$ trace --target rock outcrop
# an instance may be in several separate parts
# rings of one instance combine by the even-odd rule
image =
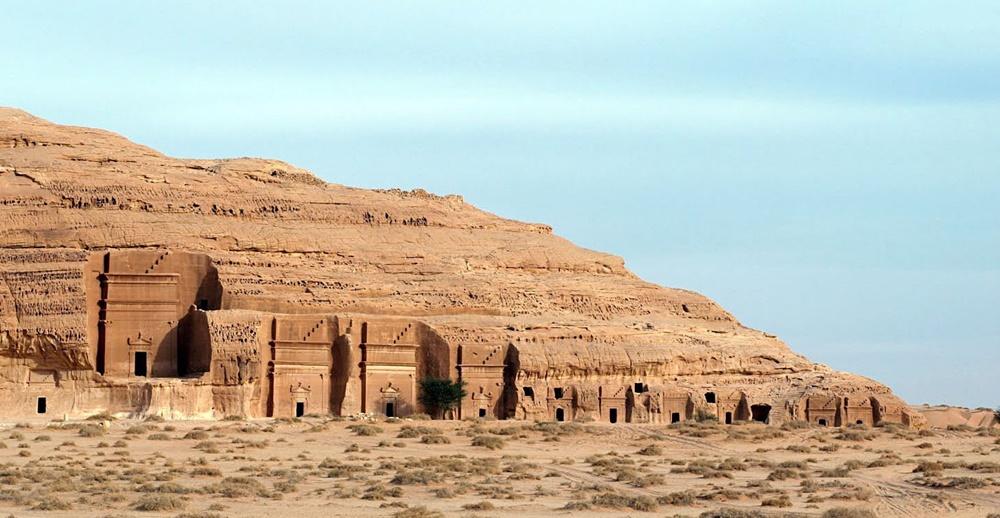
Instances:
[[[774,336],[745,327],[716,303],[697,293],[649,284],[627,270],[621,258],[576,247],[546,226],[508,220],[472,207],[459,196],[438,196],[423,191],[366,190],[325,183],[311,173],[282,162],[261,159],[193,160],[171,158],[107,131],[56,125],[15,109],[0,109],[0,413],[12,416],[51,414],[76,416],[105,410],[179,417],[229,414],[272,415],[318,411],[338,413],[419,411],[414,385],[424,376],[461,377],[471,383],[461,412],[506,418],[593,419],[667,422],[712,413],[722,420],[822,420],[826,425],[891,421],[920,425],[919,417],[880,383],[809,362]]]

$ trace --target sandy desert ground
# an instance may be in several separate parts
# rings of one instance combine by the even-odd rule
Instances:
[[[974,429],[962,426],[923,432],[893,427],[836,429],[793,426],[775,427],[747,424],[619,425],[407,420],[370,422],[316,418],[293,420],[166,422],[127,420],[6,424],[0,432],[0,513],[14,516],[183,517],[458,516],[822,516],[829,517],[954,515],[981,517],[1000,512],[1000,429]]]

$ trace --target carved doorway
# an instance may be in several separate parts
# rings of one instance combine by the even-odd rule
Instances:
[[[143,351],[136,351],[134,354],[134,375],[138,377],[146,377],[148,372],[148,363],[147,352]]]

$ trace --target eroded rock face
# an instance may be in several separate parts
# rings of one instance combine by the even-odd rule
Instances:
[[[504,219],[467,205],[459,196],[436,196],[423,191],[365,190],[324,183],[309,172],[275,160],[184,160],[171,158],[106,131],[56,125],[17,110],[0,109],[0,362],[2,411],[10,416],[36,415],[44,397],[46,413],[75,416],[101,410],[182,416],[376,412],[400,415],[420,410],[416,386],[423,376],[464,378],[470,394],[457,413],[496,417],[671,422],[710,412],[721,420],[812,420],[825,411],[835,423],[892,421],[919,425],[919,418],[882,384],[809,362],[775,337],[745,327],[713,301],[690,291],[660,287],[636,278],[618,257],[582,249],[553,234],[550,227]],[[806,404],[824,398],[831,409],[820,411]]]

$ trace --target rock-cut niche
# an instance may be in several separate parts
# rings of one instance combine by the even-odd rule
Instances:
[[[216,269],[210,257],[204,254],[158,250],[113,250],[92,255],[88,264],[88,332],[95,369],[104,376],[118,378],[177,377],[207,372],[210,362],[210,345],[203,311],[221,309],[223,292]]]

